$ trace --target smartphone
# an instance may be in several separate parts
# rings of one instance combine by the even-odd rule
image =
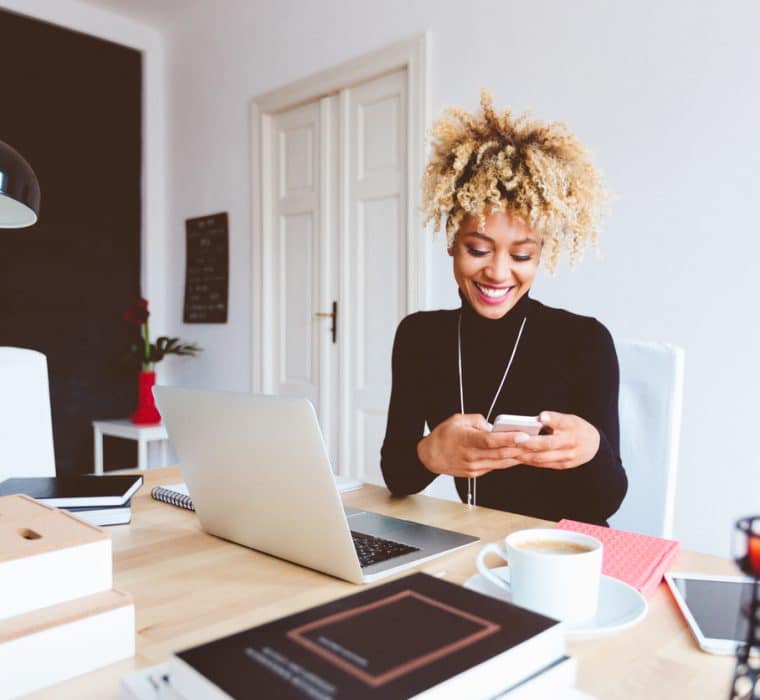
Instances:
[[[497,432],[519,431],[531,435],[538,435],[543,427],[542,423],[534,416],[511,415],[507,414],[499,414],[494,421],[492,431]]]

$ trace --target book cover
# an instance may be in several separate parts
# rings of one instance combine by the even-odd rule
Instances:
[[[122,506],[127,502],[142,485],[143,477],[139,475],[131,476],[104,476],[83,475],[73,476],[10,478],[0,483],[0,496],[24,494],[52,506],[66,507]]]
[[[254,687],[261,697],[378,698],[382,699],[421,697],[433,692],[436,697],[492,697],[564,655],[564,634],[559,622],[425,574],[414,574],[177,654],[171,665],[172,682],[180,693],[189,697],[210,690],[209,681],[219,692],[208,697],[247,698]]]

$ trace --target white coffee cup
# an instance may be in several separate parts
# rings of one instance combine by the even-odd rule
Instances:
[[[554,529],[528,529],[514,532],[505,538],[504,545],[492,543],[482,548],[478,555],[476,562],[480,574],[505,592],[505,597],[515,604],[571,624],[588,621],[596,614],[601,573],[603,545],[598,539],[584,534]],[[498,556],[509,563],[509,583],[495,574],[483,563],[489,552]]]

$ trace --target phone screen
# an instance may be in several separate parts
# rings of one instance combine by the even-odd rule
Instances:
[[[741,642],[746,641],[747,629],[747,621],[740,608],[751,600],[752,585],[760,585],[747,581],[717,581],[682,578],[673,576],[673,581],[685,602],[703,635],[709,638]]]

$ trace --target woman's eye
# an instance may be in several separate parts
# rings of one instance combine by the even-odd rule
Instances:
[[[531,260],[532,256],[530,254],[520,255],[519,255],[515,254],[517,255],[512,255],[513,260],[517,262],[525,262]]]
[[[488,254],[489,252],[488,250],[484,250],[475,248],[468,246],[467,250],[470,255],[477,257],[482,257]]]

